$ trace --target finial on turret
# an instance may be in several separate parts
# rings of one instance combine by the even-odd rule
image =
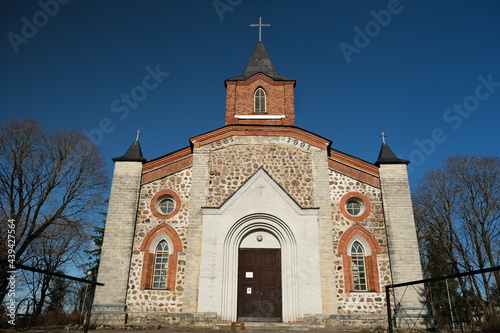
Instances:
[[[388,136],[384,134],[384,133],[383,131],[381,135],[378,136],[383,138],[382,139],[383,143],[385,143],[385,137],[386,137]]]
[[[139,139],[139,135],[143,134],[144,133],[140,132],[139,128],[136,133],[135,131],[134,134],[136,134],[136,140],[134,141],[138,141]]]

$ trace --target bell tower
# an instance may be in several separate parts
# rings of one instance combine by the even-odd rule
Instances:
[[[294,126],[294,89],[296,81],[292,79],[278,74],[261,40],[259,40],[247,65],[242,75],[227,79],[225,81],[226,91],[226,125],[240,124],[245,125],[283,125]]]

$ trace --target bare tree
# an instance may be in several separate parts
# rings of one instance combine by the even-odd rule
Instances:
[[[0,277],[0,302],[5,298],[8,281],[8,271],[12,262],[8,254],[8,229],[14,222],[15,230],[15,259],[17,263],[24,263],[27,257],[29,247],[46,232],[49,227],[57,222],[80,228],[93,219],[98,217],[97,213],[101,212],[109,182],[103,158],[99,150],[86,139],[79,130],[62,130],[46,131],[40,123],[33,119],[11,121],[0,126],[0,260],[1,264]]]
[[[497,266],[500,262],[499,254],[500,247],[500,158],[480,156],[456,156],[447,159],[442,167],[430,171],[419,181],[414,198],[415,214],[426,277],[432,277]],[[494,275],[484,275],[472,280],[459,279],[457,286],[464,296],[464,302],[478,304],[485,312],[495,306],[494,288],[499,288],[500,274],[497,270]],[[470,297],[472,291],[476,297]]]
[[[86,231],[79,226],[57,221],[48,227],[42,235],[31,243],[24,255],[24,261],[25,265],[36,268],[53,272],[64,273],[65,269],[71,267],[75,268],[79,266],[84,258],[84,246],[88,244],[90,238]],[[57,279],[50,275],[36,273],[32,275],[37,278],[35,284],[37,285],[36,292],[32,293],[31,297],[37,300],[36,314],[41,314],[43,309],[49,298],[50,302],[49,306],[50,310],[55,310],[53,307],[64,300],[64,290],[57,290],[53,286],[54,282],[60,286],[65,285],[62,281]],[[27,287],[28,290],[35,290],[35,287]],[[52,298],[59,298],[56,303]],[[66,284],[71,281],[65,281]]]

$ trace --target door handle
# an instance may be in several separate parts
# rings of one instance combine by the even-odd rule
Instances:
[[[262,292],[259,292],[259,296],[258,300],[261,304],[262,300],[262,294],[263,296]]]

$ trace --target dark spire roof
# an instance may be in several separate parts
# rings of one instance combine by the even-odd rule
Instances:
[[[279,75],[276,70],[265,48],[263,43],[259,41],[256,46],[248,63],[243,74],[242,75],[227,79],[226,81],[237,81],[244,80],[258,73],[262,73],[276,80],[283,81],[294,81],[293,79],[283,76]]]
[[[129,161],[146,162],[147,160],[143,157],[141,148],[138,140],[137,140],[132,143],[132,144],[127,151],[123,156],[114,158],[112,159],[114,162],[119,161]]]
[[[379,154],[377,161],[376,160],[375,165],[380,166],[380,164],[407,164],[411,162],[409,161],[398,158],[390,148],[385,142],[383,142]]]

